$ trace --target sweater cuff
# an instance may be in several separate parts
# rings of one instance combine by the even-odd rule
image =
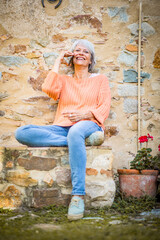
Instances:
[[[92,113],[97,121],[101,124],[103,124],[104,118],[105,117],[103,117],[99,114],[99,110],[98,112],[95,108],[95,110],[91,110]]]

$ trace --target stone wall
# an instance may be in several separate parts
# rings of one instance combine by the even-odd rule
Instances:
[[[129,163],[132,159],[137,147],[137,49],[138,37],[137,33],[138,25],[138,0],[101,0],[97,1],[89,0],[63,0],[61,5],[56,9],[53,7],[58,3],[50,4],[45,0],[45,8],[42,7],[40,0],[33,1],[31,0],[1,0],[0,17],[0,49],[1,53],[0,60],[0,99],[1,103],[0,116],[0,144],[3,146],[17,146],[19,145],[14,138],[14,133],[17,127],[30,123],[42,125],[47,124],[52,124],[55,114],[57,103],[45,95],[41,90],[41,85],[48,71],[52,66],[61,49],[69,49],[76,38],[80,38],[87,39],[94,43],[97,58],[96,71],[104,74],[109,78],[112,95],[112,100],[111,109],[109,117],[105,122],[106,129],[105,132],[106,139],[103,145],[112,147],[114,157],[114,169],[122,167],[128,167]],[[149,133],[154,136],[154,141],[149,144],[153,149],[153,153],[156,154],[158,150],[160,123],[160,107],[159,103],[160,87],[160,78],[159,74],[160,68],[160,0],[143,0],[142,49],[142,84],[141,89],[142,101],[141,105],[142,115],[142,135]],[[63,65],[61,69],[61,73],[69,73],[69,68]]]
[[[33,207],[38,208],[50,205],[63,205],[68,206],[70,201],[72,188],[71,183],[71,173],[69,164],[68,149],[67,147],[37,148],[33,148],[21,147],[17,148],[13,147],[8,148],[0,147],[0,208],[7,208],[12,209],[22,207]],[[113,178],[113,171],[112,167],[113,157],[112,150],[106,147],[97,147],[87,147],[86,185],[86,194],[85,198],[86,206],[95,207],[111,206],[113,202],[115,194],[115,184]]]

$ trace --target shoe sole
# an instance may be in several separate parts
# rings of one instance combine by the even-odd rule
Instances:
[[[68,220],[78,220],[82,218],[83,218],[84,214],[82,213],[83,214],[74,215],[70,215],[66,216],[68,217]]]

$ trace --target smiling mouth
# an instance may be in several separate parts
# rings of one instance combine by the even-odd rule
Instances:
[[[86,60],[82,57],[76,57],[77,60]]]

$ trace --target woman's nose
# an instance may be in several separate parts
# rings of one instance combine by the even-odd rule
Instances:
[[[81,51],[77,54],[83,55],[84,53],[85,52]]]

